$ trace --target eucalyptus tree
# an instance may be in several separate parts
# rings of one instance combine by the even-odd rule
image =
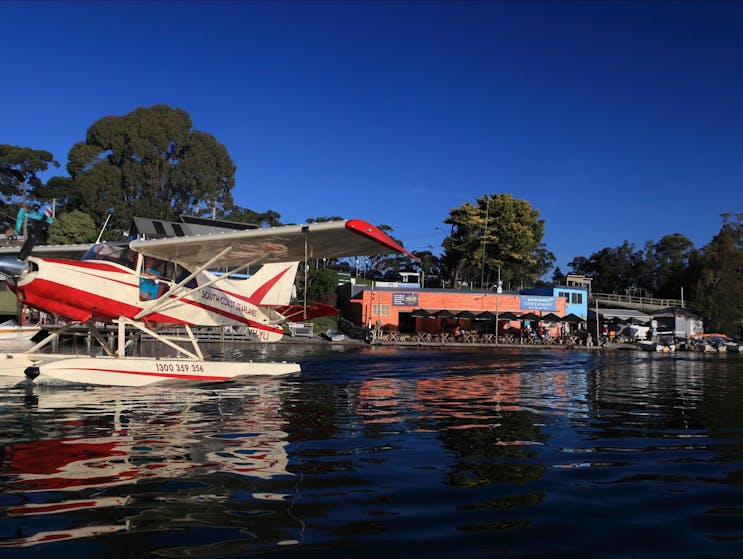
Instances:
[[[0,206],[2,213],[0,220],[4,227],[14,224],[18,208],[26,204],[28,198],[34,195],[34,191],[43,185],[38,175],[51,167],[60,167],[50,152],[43,150],[36,150],[31,148],[4,144],[0,144]]]
[[[234,186],[235,166],[225,147],[210,134],[193,129],[191,118],[187,112],[164,105],[157,105],[147,108],[139,108],[123,116],[105,116],[89,127],[84,141],[76,143],[69,152],[67,169],[83,201],[81,209],[101,223],[111,214],[111,229],[127,230],[133,216],[172,219],[183,213],[201,214],[232,205],[231,190]]]
[[[539,218],[539,212],[526,201],[514,198],[511,194],[487,194],[477,200],[475,204],[467,203],[451,210],[449,216],[444,222],[451,226],[451,235],[443,240],[444,252],[441,260],[451,274],[455,286],[464,281],[475,285],[492,286],[499,276],[505,284],[520,285],[532,285],[536,279],[551,269],[554,264],[554,255],[548,251],[542,242],[545,222]]]
[[[695,308],[701,311],[705,318],[707,331],[720,331],[739,338],[743,336],[743,214],[736,214],[734,218],[729,214],[723,214],[723,225],[719,233],[702,249],[698,264],[699,270],[694,296]]]
[[[657,243],[647,242],[645,248],[646,278],[641,282],[650,288],[656,297],[680,299],[683,288],[690,290],[694,281],[691,264],[698,255],[698,251],[694,246],[693,242],[679,233],[664,235]]]

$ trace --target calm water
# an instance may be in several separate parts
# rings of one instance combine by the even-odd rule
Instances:
[[[280,345],[270,357],[300,360],[305,372],[293,378],[145,389],[36,387],[31,391],[5,384],[0,394],[0,557],[171,557],[474,558],[491,557],[714,558],[743,556],[743,355],[659,355],[629,351],[594,353],[576,351],[341,349]]]

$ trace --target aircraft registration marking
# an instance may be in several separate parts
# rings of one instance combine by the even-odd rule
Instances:
[[[171,372],[182,373],[186,372],[203,373],[204,369],[203,365],[199,363],[178,363],[158,362],[154,364],[157,372]]]

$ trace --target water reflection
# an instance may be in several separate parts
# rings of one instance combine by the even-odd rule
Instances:
[[[329,558],[402,556],[447,557],[517,556],[522,557],[716,557],[740,555],[743,490],[743,358],[548,351],[308,350],[303,359],[303,374],[287,379],[240,380],[229,384],[162,389],[24,390],[9,387],[0,396],[3,421],[0,475],[0,543],[22,557],[40,549],[80,556],[125,550],[132,556],[273,556],[280,552]],[[284,350],[302,358],[299,347]]]
[[[288,475],[287,434],[282,429],[280,384],[269,381],[258,384],[215,390],[142,389],[126,393],[113,389],[41,391],[29,406],[28,422],[17,426],[16,439],[21,429],[29,438],[3,444],[0,481],[3,491],[1,504],[7,516],[3,536],[14,532],[15,538],[1,542],[0,546],[10,547],[142,528],[139,518],[151,515],[150,507],[142,507],[153,498],[142,499],[142,491],[159,487],[158,510],[163,508],[162,502],[176,503],[184,499],[180,489],[172,492],[164,485],[187,477],[186,487],[198,478],[201,489],[189,495],[185,502],[208,502],[228,494],[239,487],[244,498],[279,501],[288,497],[286,492],[227,479],[224,474],[255,480],[268,480]],[[106,516],[117,517],[118,522],[104,525],[91,525],[85,510],[113,508]],[[73,510],[80,522],[66,523],[64,529],[48,530],[54,523],[45,516],[63,513],[69,522]],[[122,507],[133,507],[140,510],[134,518]],[[169,521],[172,517],[172,507],[167,507]]]

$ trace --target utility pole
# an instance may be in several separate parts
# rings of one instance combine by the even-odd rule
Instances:
[[[484,275],[485,259],[486,239],[488,223],[489,213],[489,198],[487,198],[486,203],[486,209],[485,224],[482,237],[483,241],[482,243],[482,247],[483,255],[482,253],[481,274],[481,289],[484,289]]]

